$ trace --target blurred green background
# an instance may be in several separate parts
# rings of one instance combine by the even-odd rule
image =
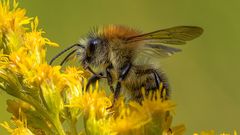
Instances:
[[[58,52],[69,45],[76,43],[83,36],[94,26],[106,24],[121,24],[136,28],[146,32],[179,25],[195,25],[204,28],[204,34],[199,38],[181,47],[183,52],[162,60],[162,67],[169,79],[170,84],[172,88],[172,100],[177,103],[176,114],[174,117],[174,125],[184,123],[187,128],[186,134],[192,134],[196,131],[207,130],[213,129],[217,132],[227,131],[232,133],[235,128],[240,134],[240,90],[239,85],[240,71],[240,15],[240,0],[234,0],[229,1],[223,0],[201,0],[196,1],[190,0],[120,0],[90,0],[86,1],[76,0],[67,1],[61,0],[21,0],[20,7],[26,8],[28,12],[28,16],[38,16],[40,21],[40,26],[48,33],[44,34],[53,41],[61,44],[61,48],[48,48],[48,60]],[[6,111],[6,104],[5,100],[9,97],[1,91],[0,96],[0,106],[1,112],[0,121],[9,120],[10,116]],[[1,127],[0,134],[6,133]]]

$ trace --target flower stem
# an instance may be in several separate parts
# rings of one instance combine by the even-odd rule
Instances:
[[[70,127],[72,135],[78,135],[76,127],[77,120],[75,119],[71,119],[70,123]]]
[[[51,117],[49,113],[45,111],[47,110],[43,108],[42,105],[33,98],[32,97],[21,93],[15,94],[10,92],[6,90],[7,93],[15,97],[20,99],[21,100],[26,102],[33,106],[36,110],[38,112],[42,112],[40,113],[44,118],[48,119],[51,124],[52,125],[53,125],[56,131],[59,135],[65,135],[65,133],[62,126],[58,115],[54,117]],[[12,91],[14,90],[9,90]]]

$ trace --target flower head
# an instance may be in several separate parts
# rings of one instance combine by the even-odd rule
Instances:
[[[0,125],[6,129],[7,129],[8,132],[12,134],[10,135],[34,135],[31,131],[27,126],[27,120],[25,115],[22,111],[21,113],[21,109],[19,110],[17,111],[19,111],[18,118],[14,117],[13,118],[11,122],[11,125],[15,126],[16,128],[10,126],[9,123],[6,122],[0,123]]]
[[[7,1],[0,1],[0,42],[1,40],[0,48],[3,49],[5,54],[9,54],[9,53],[18,49],[22,44],[22,35],[26,30],[26,28],[22,26],[29,24],[32,18],[26,17],[25,15],[27,10],[18,8],[18,3],[14,0],[13,7],[12,9],[11,9],[9,0]]]

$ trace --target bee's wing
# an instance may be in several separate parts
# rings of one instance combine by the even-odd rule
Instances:
[[[181,51],[180,49],[167,46],[165,45],[181,45],[186,43],[186,41],[189,41],[196,38],[202,34],[203,30],[202,28],[194,26],[176,26],[178,27],[174,27],[166,29],[156,31],[140,35],[129,37],[126,41],[130,43],[132,42],[143,41],[142,45],[138,47],[137,51],[137,61],[147,61],[152,58],[155,58],[156,60],[161,57],[165,57],[170,56],[176,53]]]
[[[156,58],[157,57],[167,57],[172,55],[176,53],[181,51],[181,49],[177,48],[175,48],[159,44],[145,44],[143,48],[139,49],[138,48],[138,53],[141,54],[154,57]]]
[[[196,38],[202,34],[203,30],[202,28],[195,26],[179,26],[170,28],[166,29],[160,30],[135,36],[134,36],[127,38],[127,42],[131,43],[132,42],[141,41],[145,41],[158,43],[174,45],[179,45],[187,43],[185,42]]]

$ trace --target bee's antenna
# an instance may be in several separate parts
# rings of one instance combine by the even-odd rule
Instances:
[[[74,50],[69,53],[68,54],[63,60],[60,64],[62,66],[67,60],[71,55],[77,51],[77,49]]]
[[[67,51],[76,46],[78,46],[84,49],[85,47],[83,45],[79,44],[76,44],[72,45],[69,47],[65,49],[54,57],[53,57],[49,63],[50,66],[53,62],[54,61],[60,56]],[[74,53],[73,51],[72,53]],[[69,56],[68,55],[68,57],[69,57]]]

